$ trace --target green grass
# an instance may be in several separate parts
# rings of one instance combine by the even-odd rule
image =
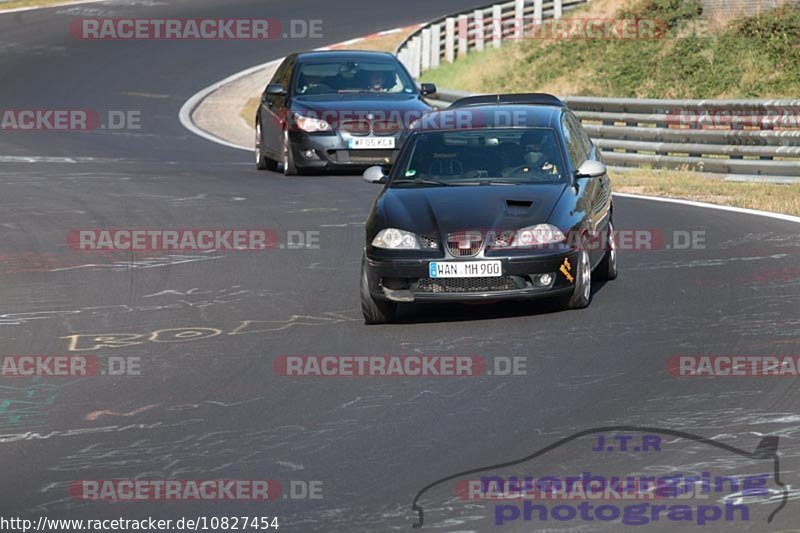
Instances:
[[[649,98],[742,98],[775,97],[797,98],[800,94],[800,6],[790,6],[766,12],[759,17],[735,20],[720,28],[711,30],[700,17],[701,9],[694,0],[646,0],[617,12],[616,19],[657,19],[664,22],[667,31],[661,38],[650,40],[611,40],[607,39],[565,40],[523,40],[471,55],[424,74],[422,79],[445,87],[484,92],[508,92],[541,91],[564,95],[607,96]],[[581,12],[574,12],[571,17],[581,17]]]

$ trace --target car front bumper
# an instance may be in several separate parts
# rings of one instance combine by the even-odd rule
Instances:
[[[461,259],[465,261],[500,260],[502,264],[502,276],[497,278],[429,278],[429,265],[430,261],[460,261],[452,258],[378,258],[367,255],[366,264],[370,292],[374,298],[398,302],[431,302],[507,300],[525,300],[551,297],[568,294],[573,291],[575,274],[578,263],[578,252],[573,249],[548,253],[539,253],[528,255],[474,257]],[[554,280],[546,286],[536,285],[535,278],[541,274],[551,274]]]
[[[309,170],[362,170],[373,165],[389,165],[393,164],[400,150],[405,136],[400,133],[395,135],[395,149],[349,149],[349,137],[345,138],[343,134],[337,133],[330,135],[309,134],[304,132],[296,131],[290,133],[290,144],[293,154],[294,163],[297,168]]]

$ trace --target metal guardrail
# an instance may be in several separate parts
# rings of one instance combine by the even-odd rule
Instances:
[[[592,138],[604,151],[605,160],[613,166],[681,169],[734,175],[734,179],[779,182],[800,181],[800,99],[766,100],[669,100],[570,96],[563,99],[581,120]],[[425,71],[491,45],[498,48],[504,40],[520,38],[529,27],[548,19],[560,18],[566,10],[574,8],[588,0],[514,0],[441,18],[423,26],[404,41],[397,50],[398,57],[417,78]],[[471,94],[464,91],[440,89],[432,103],[441,107]]]
[[[731,174],[760,181],[800,181],[800,124],[796,119],[800,114],[800,100],[642,100],[618,98],[564,97],[564,101],[583,122],[588,133],[603,151],[606,162],[615,167],[643,167],[685,169],[701,172]],[[456,100],[472,94],[464,91],[440,89],[434,102],[443,107]],[[714,124],[716,116],[722,124]]]
[[[416,79],[425,71],[438,66],[443,62],[451,62],[473,51],[482,51],[487,46],[500,47],[504,40],[523,38],[527,31],[547,20],[560,19],[564,12],[586,3],[589,0],[513,0],[446,16],[424,25],[404,40],[395,53]]]

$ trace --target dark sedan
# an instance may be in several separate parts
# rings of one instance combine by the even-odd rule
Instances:
[[[436,89],[433,84],[423,84],[418,88],[409,74],[396,57],[388,53],[357,51],[317,51],[290,55],[281,64],[263,94],[255,121],[257,167],[262,170],[276,170],[281,162],[285,174],[290,175],[311,171],[362,170],[371,165],[389,165],[393,163],[406,136],[409,124],[433,109],[423,99],[424,95],[435,93]]]
[[[362,309],[366,323],[392,322],[399,303],[518,299],[559,298],[567,308],[585,308],[590,302],[592,277],[609,280],[617,277],[617,260],[613,237],[611,186],[602,157],[573,113],[558,99],[548,94],[472,97],[459,101],[445,111],[431,113],[412,126],[411,134],[388,177],[382,167],[372,167],[363,174],[367,181],[385,184],[368,217],[361,280]]]

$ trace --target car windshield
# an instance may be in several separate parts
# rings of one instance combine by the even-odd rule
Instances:
[[[295,81],[294,93],[298,95],[308,95],[350,93],[378,93],[413,94],[417,91],[412,81],[405,72],[397,63],[386,61],[321,61],[319,62],[305,62],[299,65]]]
[[[410,137],[407,151],[398,163],[391,186],[396,187],[420,186],[505,185],[564,182],[566,178],[566,170],[555,133],[552,129],[540,128],[536,129],[505,129],[422,132]]]

